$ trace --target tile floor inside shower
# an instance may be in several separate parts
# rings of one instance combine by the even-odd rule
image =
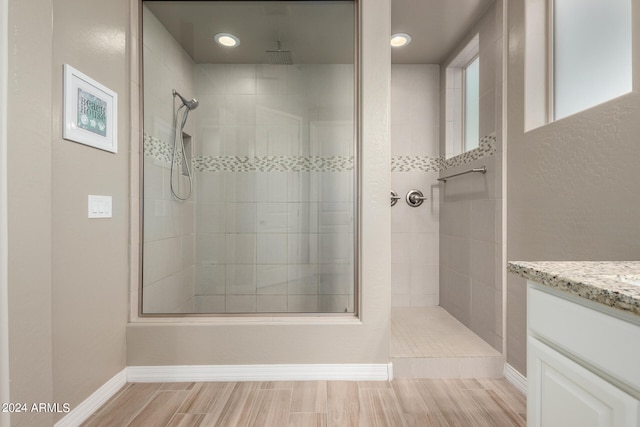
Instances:
[[[490,345],[475,334],[440,306],[432,307],[393,307],[391,314],[391,356],[395,377],[422,378],[499,378],[503,376],[504,357]]]

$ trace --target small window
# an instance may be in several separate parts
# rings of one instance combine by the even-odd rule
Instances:
[[[553,112],[554,119],[560,119],[632,91],[632,46],[631,0],[553,0]]]
[[[464,107],[464,151],[469,151],[478,147],[479,143],[479,57],[476,57],[464,70],[464,97],[463,101]]]
[[[525,132],[595,106],[632,91],[632,0],[525,0]]]
[[[479,49],[479,35],[476,35],[460,52],[451,62],[446,69],[446,127],[445,131],[446,139],[446,157],[450,158],[479,147],[479,86],[480,62],[478,53]]]

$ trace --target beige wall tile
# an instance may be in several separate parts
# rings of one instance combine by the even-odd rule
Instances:
[[[287,295],[257,295],[257,306],[256,310],[259,312],[269,312],[282,313],[287,312]]]
[[[487,173],[469,175],[449,180],[441,188],[441,232],[446,236],[441,238],[441,270],[440,279],[441,305],[448,310],[475,331],[480,331],[485,339],[497,348],[502,349],[502,345],[496,345],[496,336],[501,336],[502,326],[493,321],[499,311],[495,305],[494,285],[499,287],[505,266],[502,258],[495,258],[496,242],[502,242],[501,205],[502,171],[501,152],[497,150],[494,154],[448,169],[445,174],[453,174],[476,167],[487,166]],[[502,44],[497,42],[502,32],[501,9],[494,3],[468,32],[467,40],[479,33],[480,49],[480,136],[501,135],[502,95]],[[465,46],[462,44],[451,52],[450,57],[454,57]],[[440,148],[445,148],[447,135],[441,137]],[[446,118],[440,117],[441,127],[447,127]],[[441,93],[446,90],[446,85],[441,83]],[[441,98],[441,107],[445,104]]]

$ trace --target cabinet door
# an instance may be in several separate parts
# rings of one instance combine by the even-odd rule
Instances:
[[[590,427],[638,427],[640,423],[640,401],[619,389],[595,374],[535,338],[529,337],[528,342],[528,408],[527,417],[529,426],[540,427],[567,427],[571,426]]]

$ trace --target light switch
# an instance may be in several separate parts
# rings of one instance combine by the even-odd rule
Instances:
[[[88,195],[88,218],[112,218],[112,196]]]

